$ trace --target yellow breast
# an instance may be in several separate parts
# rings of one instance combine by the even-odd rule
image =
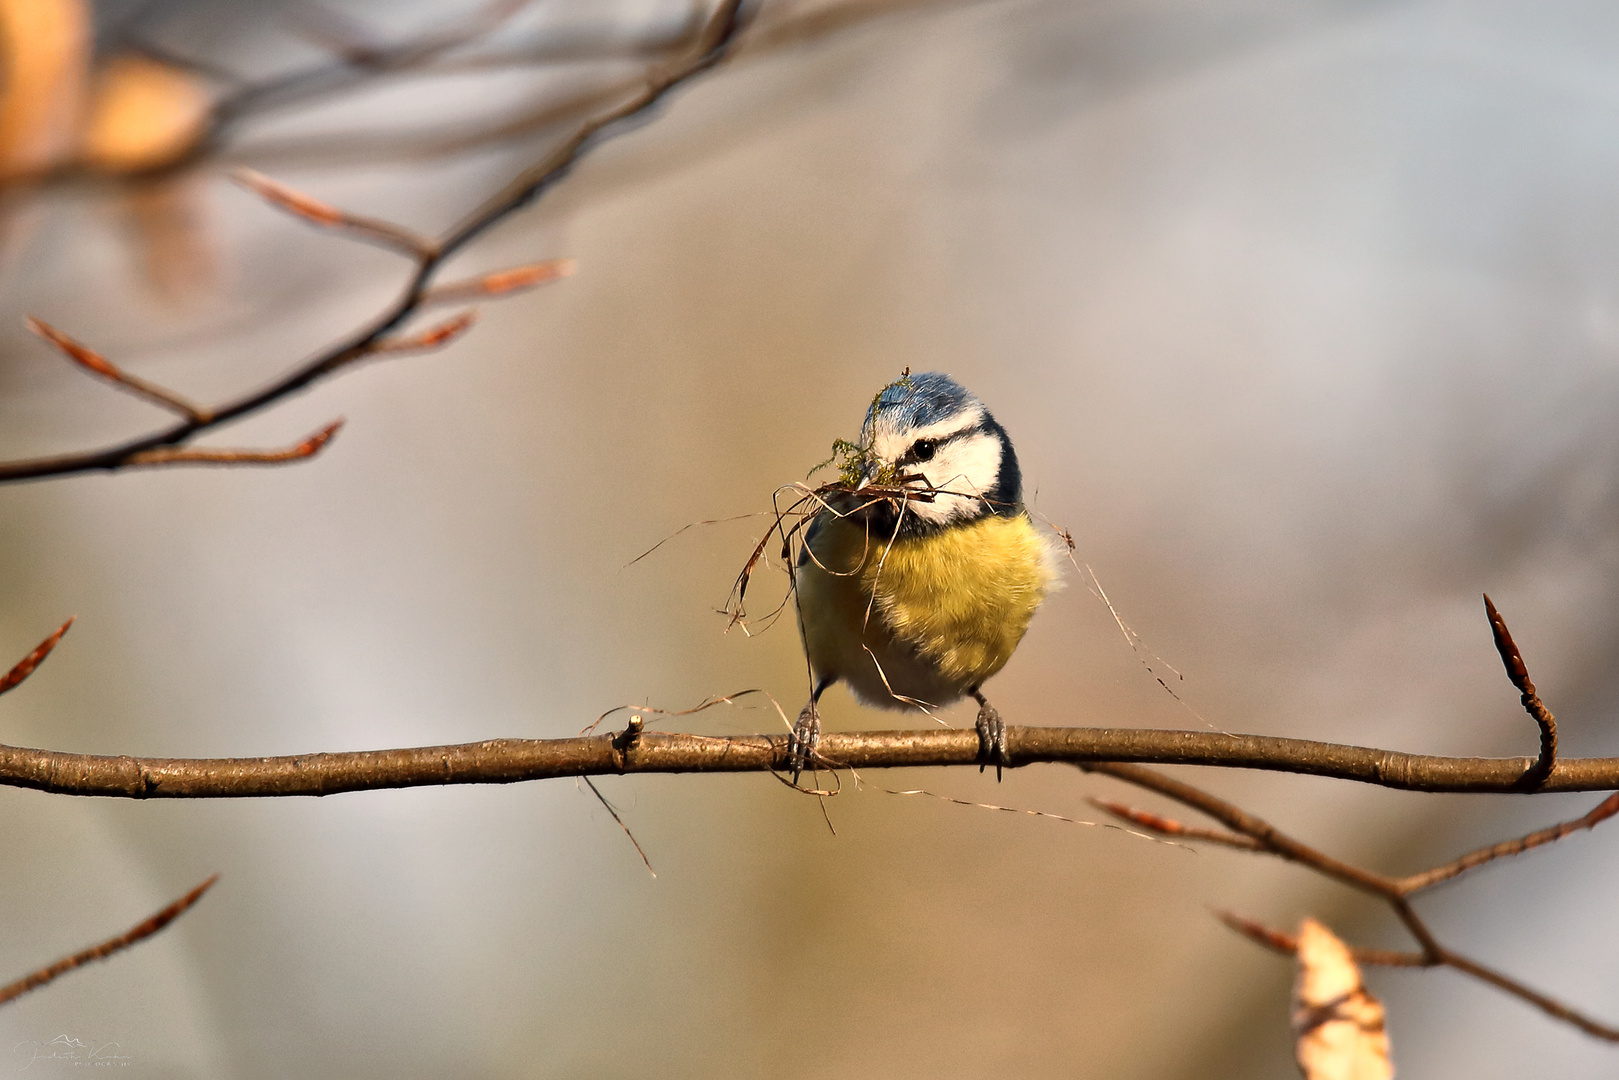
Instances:
[[[884,555],[879,547],[862,571],[863,591],[874,598],[874,609],[896,638],[910,644],[935,663],[945,677],[973,687],[1000,670],[1012,656],[1052,580],[1050,547],[1024,514],[1011,517],[991,516],[922,536],[894,540]]]
[[[1024,514],[1010,517],[992,516],[918,536],[892,540],[868,537],[862,524],[826,515],[811,546],[816,557],[799,568],[801,621],[813,668],[845,678],[863,698],[882,704],[890,691],[940,703],[979,685],[1004,666],[1023,637],[1033,614],[1057,577],[1053,549]],[[882,662],[881,682],[873,687],[874,661]]]

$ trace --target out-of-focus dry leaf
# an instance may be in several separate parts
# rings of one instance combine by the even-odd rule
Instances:
[[[81,0],[0,0],[0,179],[42,172],[70,156],[77,142],[84,101],[90,50],[90,29],[87,5]]]
[[[120,205],[131,233],[128,243],[141,259],[142,278],[157,298],[172,305],[187,302],[203,296],[219,277],[219,260],[205,177],[179,174],[134,183],[123,193]]]
[[[1394,1075],[1382,1004],[1367,992],[1347,946],[1320,923],[1306,918],[1300,926],[1297,953],[1300,969],[1294,992],[1293,1017],[1298,1065],[1306,1080],[1390,1080]]]
[[[156,168],[177,160],[193,148],[205,132],[211,105],[210,95],[196,77],[173,66],[140,56],[118,56],[109,61],[98,75],[81,151],[82,160],[90,167],[111,173],[130,173]]]

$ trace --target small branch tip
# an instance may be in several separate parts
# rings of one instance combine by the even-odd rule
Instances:
[[[1517,646],[1502,616],[1489,597],[1484,593],[1484,600],[1494,642],[1510,680],[1520,692],[1522,704],[1527,713],[1535,720],[1540,732],[1540,751],[1537,758],[1524,774],[1521,782],[1522,786],[1530,788],[1541,786],[1550,775],[1556,761],[1557,738],[1555,718],[1539,698]]]
[[[376,354],[414,352],[430,350],[445,346],[469,330],[479,319],[478,311],[469,309],[431,328],[413,336],[388,340],[378,343],[371,351]]]
[[[346,215],[335,207],[296,190],[256,170],[243,166],[233,170],[231,174],[232,181],[286,212],[323,226],[336,226],[344,223]]]
[[[69,618],[30,653],[20,661],[4,676],[0,678],[0,695],[14,688],[27,678],[54,649],[71,626],[75,620],[76,616]]]
[[[174,392],[124,371],[93,350],[37,317],[29,316],[24,321],[28,329],[50,343],[72,361],[88,371],[139,397],[186,418],[196,424],[207,423],[209,413]]]
[[[82,951],[63,958],[0,989],[0,1005],[56,979],[59,976],[93,961],[105,959],[157,933],[193,906],[219,880],[220,874],[216,873],[175,901],[123,933]]]
[[[1510,680],[1523,693],[1532,695],[1535,691],[1518,648],[1502,616],[1487,594],[1482,594],[1494,642]]]
[[[208,465],[271,465],[289,463],[311,458],[320,453],[346,422],[340,418],[294,446],[278,450],[224,449],[188,447],[166,447],[145,451],[132,456],[128,461],[128,465],[148,467],[199,464]]]

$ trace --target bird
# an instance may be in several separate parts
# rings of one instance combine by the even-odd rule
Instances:
[[[978,703],[979,769],[994,763],[998,777],[1011,764],[1004,721],[983,695],[981,685],[1008,663],[1044,598],[1060,584],[1059,549],[1032,522],[1023,501],[1021,472],[1011,438],[979,399],[944,372],[911,374],[907,373],[878,392],[866,412],[858,444],[843,443],[843,482],[823,488],[818,509],[806,529],[792,571],[799,627],[810,676],[811,694],[792,731],[787,754],[795,785],[814,753],[820,734],[819,699],[840,680],[862,701],[877,707],[926,710],[970,696]]]

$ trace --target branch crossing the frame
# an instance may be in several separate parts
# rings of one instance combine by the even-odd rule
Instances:
[[[1419,946],[1415,951],[1353,950],[1361,963],[1416,967],[1447,966],[1497,987],[1598,1038],[1619,1043],[1619,1028],[1604,1024],[1441,944],[1410,903],[1414,895],[1491,863],[1561,840],[1619,814],[1619,793],[1611,795],[1582,816],[1484,847],[1427,870],[1396,878],[1337,860],[1222,799],[1145,766],[1171,764],[1284,771],[1421,791],[1531,793],[1619,789],[1619,758],[1558,759],[1556,720],[1541,700],[1505,621],[1485,595],[1494,642],[1525,709],[1540,729],[1539,755],[1529,759],[1435,757],[1330,743],[1226,733],[1105,728],[1013,727],[1007,733],[1017,763],[1063,762],[1156,792],[1213,818],[1224,830],[1192,825],[1116,802],[1095,801],[1104,810],[1148,832],[1283,858],[1384,901]],[[0,464],[0,483],[144,466],[275,464],[309,459],[326,447],[342,423],[339,419],[283,450],[197,447],[193,440],[239,418],[259,412],[362,360],[444,347],[472,328],[476,313],[466,309],[429,328],[409,333],[405,324],[428,307],[504,296],[572,273],[571,260],[536,263],[441,286],[436,279],[446,259],[548,190],[616,124],[644,112],[725,56],[740,27],[740,0],[724,0],[705,23],[672,47],[673,59],[650,66],[639,89],[587,122],[447,232],[432,238],[392,222],[345,211],[256,172],[240,170],[235,179],[264,200],[309,224],[394,251],[412,262],[413,272],[402,294],[375,319],[258,390],[211,407],[128,371],[40,318],[27,325],[81,369],[179,418],[170,428],[116,445],[66,455]],[[317,795],[405,786],[488,783],[633,772],[780,771],[788,768],[788,736],[715,737],[647,732],[638,716],[622,734],[554,740],[501,739],[451,746],[268,758],[192,759],[104,757],[0,746],[0,784],[67,794],[155,798],[216,798]],[[977,733],[931,730],[863,732],[823,737],[818,762],[832,768],[979,765]],[[163,929],[211,888],[216,875],[127,932],[47,966],[0,990],[2,1003],[84,964],[111,955]],[[354,69],[383,70],[440,53],[469,38],[446,33],[412,51],[349,43],[341,47]],[[216,130],[256,101],[305,92],[322,79],[297,75],[268,95],[248,90],[214,111]],[[1280,952],[1297,951],[1296,938],[1228,912],[1219,917],[1252,940]],[[15,688],[39,666],[72,623],[71,619],[0,679],[0,694]],[[499,24],[518,3],[494,0],[468,34]]]

